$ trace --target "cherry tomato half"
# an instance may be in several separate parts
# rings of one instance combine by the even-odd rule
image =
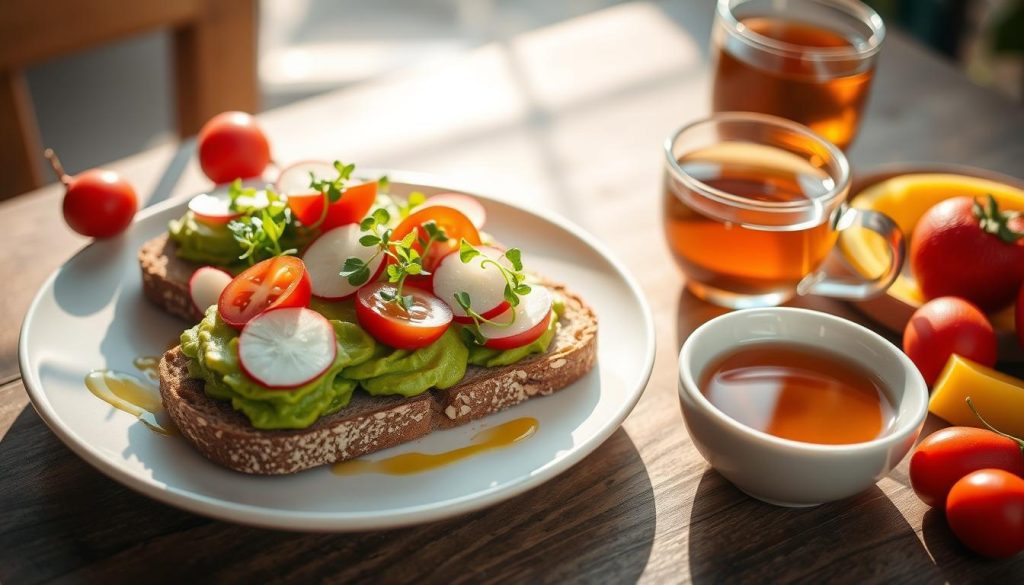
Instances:
[[[395,348],[411,350],[427,346],[442,336],[448,328],[452,320],[452,313],[449,307],[437,297],[425,291],[413,287],[403,286],[403,293],[412,297],[411,308],[407,311],[394,302],[385,300],[380,293],[391,295],[396,293],[397,285],[385,282],[362,287],[356,294],[356,314],[359,324],[381,343]]]
[[[124,231],[131,222],[137,209],[137,197],[134,188],[114,171],[94,169],[79,174],[70,180],[63,201],[63,213],[65,221],[75,231],[83,235],[96,238],[112,237]]]
[[[344,190],[340,199],[330,204],[325,219],[319,227],[325,231],[339,226],[357,223],[364,218],[376,199],[378,182],[373,181],[352,186]],[[288,204],[296,218],[303,224],[309,226],[315,224],[320,218],[323,212],[324,196],[321,192],[304,194],[292,194],[288,196]]]
[[[302,261],[296,257],[286,256],[279,256],[262,261],[245,270],[233,279],[225,288],[218,299],[218,310],[222,319],[232,327],[241,328],[251,319],[262,312],[273,308],[296,307],[307,307],[311,298],[311,281]]]
[[[968,301],[955,297],[941,297],[928,302],[915,311],[904,330],[903,349],[918,368],[928,385],[932,385],[938,378],[950,357],[954,353],[988,367],[994,367],[997,355],[997,341],[993,328],[981,311]]]
[[[443,228],[448,239],[446,242],[434,242],[423,259],[423,268],[431,274],[441,260],[450,253],[459,249],[460,240],[464,239],[472,245],[481,245],[479,232],[470,219],[460,211],[445,206],[431,206],[414,212],[397,226],[391,236],[393,240],[401,240],[414,230],[418,230],[418,240],[426,241],[429,237],[422,226],[432,220],[439,228]],[[407,282],[432,292],[432,279],[430,275],[422,275],[408,278]],[[422,254],[423,246],[417,242],[413,247]]]
[[[959,480],[951,489],[946,504],[946,517],[953,532],[966,546],[983,555],[995,558],[1005,558],[1024,550],[1024,479],[1006,471],[998,469],[984,469],[972,473]]]
[[[270,161],[270,151],[269,142],[252,115],[244,112],[230,111],[216,115],[204,124],[198,136],[198,158],[203,171],[213,182],[218,184],[230,182],[239,178],[243,179],[260,176]]]
[[[918,445],[910,461],[910,478],[914,490],[921,500],[930,506],[937,507],[944,505],[949,491],[958,480],[974,471],[989,468],[1002,469],[1024,477],[1024,455],[1018,442],[989,430],[969,427],[949,427],[931,434]]]

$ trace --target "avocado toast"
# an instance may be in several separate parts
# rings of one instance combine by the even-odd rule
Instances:
[[[310,178],[315,193],[259,191],[236,184],[217,196],[197,195],[182,218],[171,222],[168,232],[145,243],[138,253],[145,296],[170,313],[197,324],[181,334],[181,344],[166,353],[160,363],[160,391],[165,408],[186,439],[209,459],[240,472],[258,474],[286,474],[367,454],[479,418],[531,398],[564,388],[586,374],[596,362],[596,316],[583,300],[564,286],[526,275],[519,249],[502,247],[477,229],[487,220],[484,207],[466,195],[398,198],[375,191],[387,181],[345,185],[352,166],[334,163],[338,178],[323,182]]]
[[[204,391],[204,381],[189,376],[189,359],[178,346],[168,351],[160,362],[160,391],[165,408],[184,437],[206,457],[226,467],[245,473],[269,475],[288,474],[325,464],[347,460],[413,440],[436,430],[458,426],[537,396],[548,395],[571,384],[586,374],[596,362],[596,316],[582,299],[560,286],[551,286],[563,298],[564,308],[548,350],[507,366],[495,367],[468,366],[463,379],[455,385],[442,390],[436,389],[411,397],[391,396],[372,396],[357,389],[346,407],[335,413],[321,418],[305,429],[264,430],[255,428],[245,416],[232,408],[230,403],[210,398]]]

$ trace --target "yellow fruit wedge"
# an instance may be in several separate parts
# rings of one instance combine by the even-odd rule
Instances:
[[[929,404],[930,411],[951,424],[984,428],[982,423],[966,403],[966,398],[970,397],[976,409],[992,426],[1001,431],[1019,437],[1024,437],[1024,381],[983,366],[954,354],[950,359],[933,388]]]
[[[900,228],[906,237],[909,251],[909,242],[915,226],[926,211],[936,204],[948,198],[960,196],[985,196],[991,192],[1003,210],[1024,210],[1024,190],[995,181],[955,174],[908,174],[891,178],[868,187],[853,199],[852,204],[855,208],[872,210],[887,214]],[[843,251],[854,268],[867,277],[873,277],[882,274],[889,264],[887,244],[878,235],[863,229],[852,229],[844,232],[840,242]],[[920,306],[926,300],[907,269],[888,290],[888,294],[911,306]],[[1013,331],[1012,308],[991,317],[996,328]]]

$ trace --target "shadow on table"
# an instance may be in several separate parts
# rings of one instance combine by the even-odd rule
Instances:
[[[691,513],[689,543],[690,574],[694,582],[771,582],[799,580],[813,582],[874,582],[883,577],[888,581],[943,582],[948,580],[942,568],[936,564],[897,508],[877,486],[849,499],[812,508],[784,508],[763,503],[743,493],[710,468],[700,479]]]
[[[0,441],[0,583],[30,583],[46,581],[76,570],[97,560],[134,548],[164,533],[173,533],[211,522],[205,519],[180,512],[139,495],[102,475],[66,448],[46,426],[31,406],[25,406]]]
[[[200,575],[212,580],[267,582],[273,580],[406,582],[427,577],[436,582],[601,580],[613,574],[618,581],[633,582],[640,576],[650,557],[655,531],[655,503],[651,481],[641,457],[627,433],[622,428],[582,462],[560,476],[504,504],[447,521],[389,531],[352,534],[303,534],[264,530],[209,520],[150,500],[105,477],[65,448],[30,407],[24,408],[0,444],[0,582],[31,583],[62,577],[77,581],[122,582],[145,579],[172,580],[177,576]]]

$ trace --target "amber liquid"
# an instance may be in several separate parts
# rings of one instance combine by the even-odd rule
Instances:
[[[392,475],[409,475],[429,471],[487,451],[505,448],[531,437],[536,431],[539,424],[537,420],[531,417],[523,417],[478,432],[472,439],[470,444],[453,450],[439,453],[427,453],[411,452],[376,460],[357,459],[334,464],[331,471],[338,475],[352,475],[366,473],[372,473]]]
[[[874,64],[865,67],[861,59],[853,58],[843,61],[825,61],[765,53],[758,49],[736,45],[735,52],[720,43],[717,53],[713,100],[713,111],[745,111],[772,114],[802,123],[843,149],[849,146],[856,133],[874,73]],[[851,48],[856,46],[855,40],[828,29],[795,21],[766,17],[741,18],[741,23],[754,32],[778,41],[807,48]]]
[[[702,375],[701,390],[713,405],[730,417],[747,426],[780,437],[797,441],[824,444],[848,444],[869,441],[886,433],[894,420],[894,411],[881,383],[863,367],[829,352],[791,344],[765,343],[745,347],[712,363]]]
[[[744,222],[729,221],[725,218],[711,215],[693,203],[705,197],[678,183],[667,181],[664,202],[665,231],[670,249],[685,274],[692,291],[697,285],[742,296],[790,295],[804,277],[818,268],[836,242],[837,234],[823,214],[814,226],[758,226],[759,215],[755,212],[747,212]],[[813,206],[813,200],[828,192],[832,186],[831,179],[822,171],[793,155],[767,146],[723,143],[717,146],[692,153],[680,159],[679,163],[684,172],[707,186],[756,202],[795,202]]]

